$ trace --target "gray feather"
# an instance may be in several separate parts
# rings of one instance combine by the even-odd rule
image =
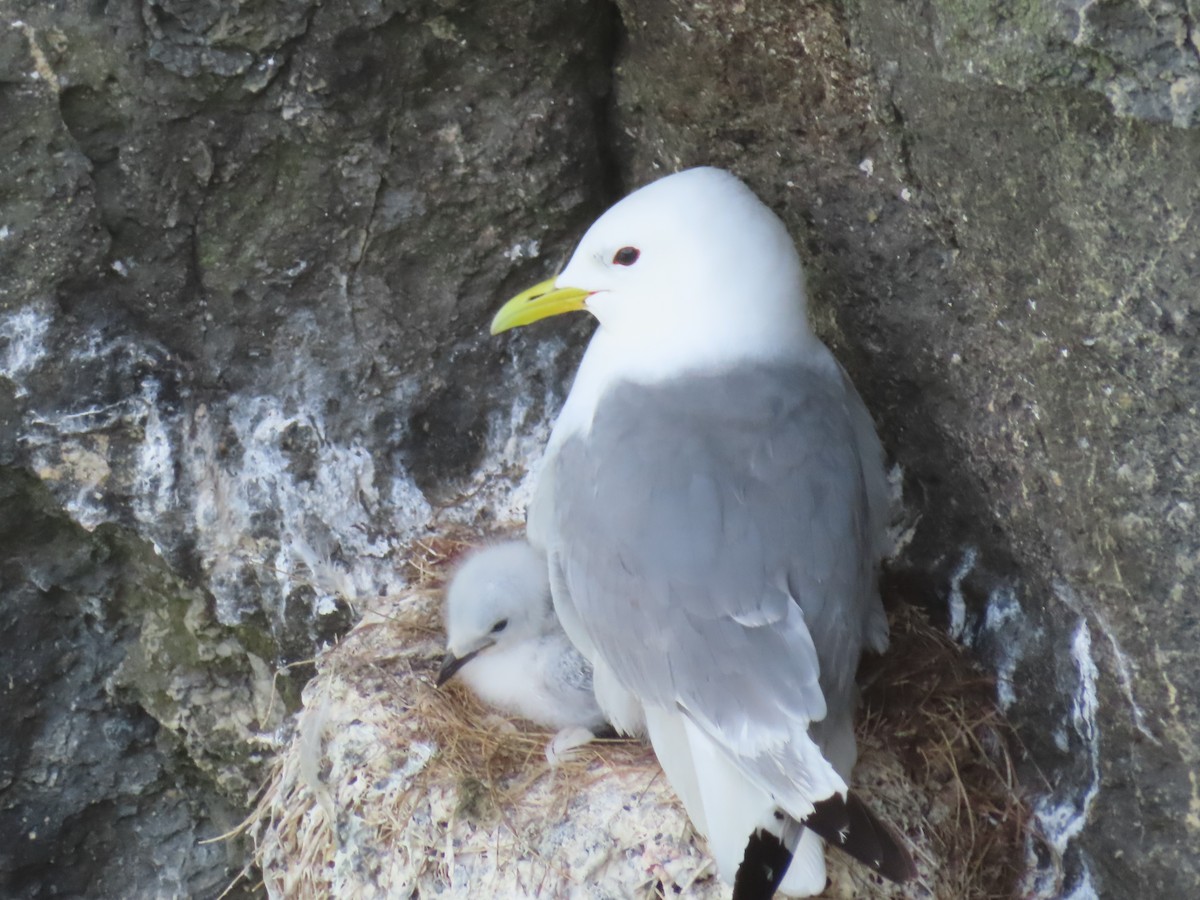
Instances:
[[[738,747],[766,753],[786,739],[790,723],[822,720],[830,703],[840,711],[854,706],[853,672],[879,603],[874,577],[879,548],[881,456],[872,428],[865,448],[861,401],[839,371],[820,358],[811,366],[752,366],[654,384],[618,383],[600,399],[590,432],[568,438],[546,465],[547,525],[559,614],[586,654],[591,647],[609,664],[618,680],[647,704],[687,709]]]

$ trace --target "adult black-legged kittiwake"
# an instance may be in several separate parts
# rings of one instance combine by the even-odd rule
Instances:
[[[487,704],[559,731],[545,749],[552,764],[609,728],[593,694],[591,665],[570,642],[558,622],[552,604],[546,558],[526,542],[517,540],[489,546],[471,553],[455,571],[447,587],[444,608],[448,647],[436,680],[439,687],[456,674]]]
[[[884,650],[888,624],[877,590],[877,565],[887,549],[887,496],[882,452],[871,418],[846,374],[809,327],[800,259],[782,222],[738,178],[719,170],[701,167],[664,178],[624,198],[591,226],[561,274],[509,300],[492,321],[493,334],[569,310],[587,310],[599,321],[550,438],[528,521],[528,540],[546,554],[555,608],[568,636],[592,663],[599,706],[618,730],[643,716],[656,754],[698,831],[706,836],[722,879],[734,884],[734,898],[813,895],[826,887],[822,836],[893,880],[910,879],[916,872],[904,844],[847,788],[856,753],[853,719],[857,695],[854,676],[863,647]]]

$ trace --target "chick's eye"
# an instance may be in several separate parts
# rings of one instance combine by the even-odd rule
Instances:
[[[507,618],[497,621],[491,630],[491,633],[496,634],[501,632],[508,626],[509,622]]]
[[[631,246],[627,246],[618,250],[613,257],[613,263],[617,265],[626,266],[631,266],[637,261],[640,255],[640,251],[636,248]]]

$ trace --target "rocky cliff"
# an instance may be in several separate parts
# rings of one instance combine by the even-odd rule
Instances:
[[[585,322],[555,324],[499,341],[485,336],[489,312],[515,290],[552,273],[593,216],[623,191],[679,167],[707,162],[736,170],[788,221],[808,266],[816,324],[854,375],[901,470],[911,532],[895,573],[991,671],[1023,745],[1025,778],[1046,843],[1031,851],[1028,892],[1045,896],[1191,896],[1200,891],[1200,684],[1197,283],[1200,272],[1200,61],[1194,0],[1077,2],[623,2],[212,0],[8,1],[0,10],[0,591],[7,733],[0,741],[0,889],[7,895],[210,896],[240,864],[235,849],[197,842],[220,833],[243,811],[316,646],[340,634],[363,606],[404,582],[402,548],[441,522],[511,516],[588,330]]]

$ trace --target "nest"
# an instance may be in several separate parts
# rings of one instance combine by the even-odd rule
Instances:
[[[279,898],[578,897],[582,898],[727,897],[728,893],[649,749],[634,741],[597,741],[553,768],[543,752],[552,734],[497,716],[453,684],[439,691],[433,683],[443,646],[440,587],[447,568],[479,536],[450,535],[423,542],[410,557],[414,588],[372,607],[342,641],[319,656],[316,675],[306,687],[293,738],[277,759],[256,808],[238,832],[250,834],[268,895]],[[1011,737],[994,704],[994,685],[964,660],[958,648],[911,606],[894,611],[892,648],[884,658],[866,662],[855,788],[914,848],[920,879],[893,886],[834,850],[827,853],[831,881],[824,896],[839,898],[1004,898],[1013,896],[1022,865],[1028,815],[1017,789],[1009,753]]]

